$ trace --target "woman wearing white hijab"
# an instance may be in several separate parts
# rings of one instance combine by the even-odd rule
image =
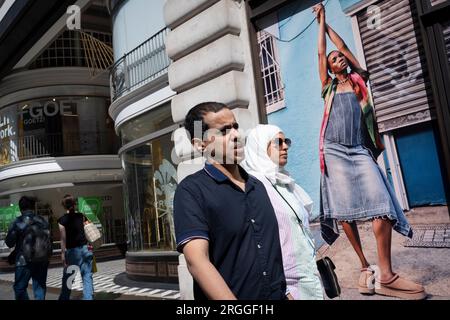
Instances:
[[[313,202],[309,196],[295,181],[284,168],[287,163],[287,154],[291,141],[285,137],[282,131],[279,127],[271,125],[259,125],[251,130],[247,138],[245,149],[245,159],[240,165],[264,184],[274,209],[278,223],[284,269],[288,292],[295,300],[304,300],[323,299],[323,293],[315,257],[314,241],[309,231],[309,219]]]

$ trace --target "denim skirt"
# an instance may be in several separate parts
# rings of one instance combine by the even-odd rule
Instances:
[[[367,149],[361,145],[355,146],[345,146],[338,143],[326,142],[324,148],[326,171],[321,177],[322,216],[326,219],[334,219],[341,221],[370,220],[374,218],[387,218],[396,222],[395,229],[406,236],[410,236],[411,229],[399,204],[393,189],[386,177]]]

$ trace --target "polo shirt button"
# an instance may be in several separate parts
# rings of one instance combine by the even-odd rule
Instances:
[[[251,222],[254,224],[256,221],[253,219],[251,219]]]
[[[258,249],[261,249],[263,247],[259,244],[257,245]]]
[[[267,276],[267,272],[264,271],[263,274],[263,276]]]

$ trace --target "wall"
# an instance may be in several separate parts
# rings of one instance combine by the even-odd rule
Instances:
[[[430,123],[413,126],[399,130],[394,134],[399,158],[402,169],[403,177],[409,201],[411,207],[415,207],[423,205],[433,205],[446,204],[445,194],[442,174],[438,156],[438,144],[435,138],[439,133],[433,129]]]
[[[318,35],[318,26],[315,21],[301,36],[289,43],[277,41],[281,63],[282,80],[285,86],[285,96],[286,108],[269,115],[268,119],[269,123],[277,125],[282,128],[286,135],[294,141],[289,154],[289,160],[287,168],[296,180],[310,195],[315,203],[313,211],[313,216],[319,216],[320,172],[318,147],[319,141],[319,133],[323,112],[323,101],[320,96],[321,86],[318,71],[317,39]],[[314,18],[311,8],[318,1],[303,1],[299,0],[278,11],[279,27],[279,34],[281,39],[291,39],[307,26]],[[354,41],[350,18],[346,17],[342,11],[338,0],[330,0],[326,7],[327,21],[340,36],[344,39],[351,50],[355,53]],[[327,46],[327,53],[336,48],[328,41]]]
[[[115,60],[119,60],[123,55],[132,50],[156,33],[165,27],[165,23],[163,17],[163,12],[164,0],[127,0],[120,8],[113,18],[113,47]]]
[[[353,6],[353,7],[360,4],[364,2],[369,2],[366,0],[339,0],[342,10],[345,11],[349,9]]]

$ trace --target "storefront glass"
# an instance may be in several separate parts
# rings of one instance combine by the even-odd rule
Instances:
[[[107,111],[109,104],[109,99],[101,97],[54,97],[24,102],[0,109],[0,165],[4,165],[18,161],[44,157],[109,154],[117,154],[118,146],[118,140],[114,131],[114,124]]]
[[[173,125],[172,115],[171,114],[170,103],[167,103],[129,121],[123,125],[120,129],[120,134],[122,145],[125,145],[136,140],[137,139],[144,136],[158,131]]]
[[[177,183],[177,171],[176,166],[171,160],[171,154],[173,147],[173,143],[171,139],[171,134],[165,134],[133,149],[125,152],[122,156],[122,160],[124,171],[124,186],[125,208],[127,218],[128,238],[130,242],[128,250],[132,251],[149,250],[175,250],[175,235],[173,219],[173,199]]]
[[[9,226],[14,219],[21,214],[17,204],[21,196],[25,195],[33,197],[37,200],[35,208],[35,212],[49,222],[53,241],[55,248],[59,248],[60,236],[58,224],[58,219],[67,212],[61,205],[61,201],[66,194],[72,194],[77,200],[77,209],[85,214],[91,221],[95,223],[102,233],[102,244],[122,244],[126,243],[126,238],[125,217],[123,209],[122,183],[114,183],[110,184],[106,183],[98,184],[93,183],[70,187],[37,190],[30,192],[22,193],[0,199],[0,253],[10,252],[4,242]]]
[[[450,67],[450,20],[449,20],[442,24],[443,33],[445,44],[446,52],[447,56],[447,60]]]

